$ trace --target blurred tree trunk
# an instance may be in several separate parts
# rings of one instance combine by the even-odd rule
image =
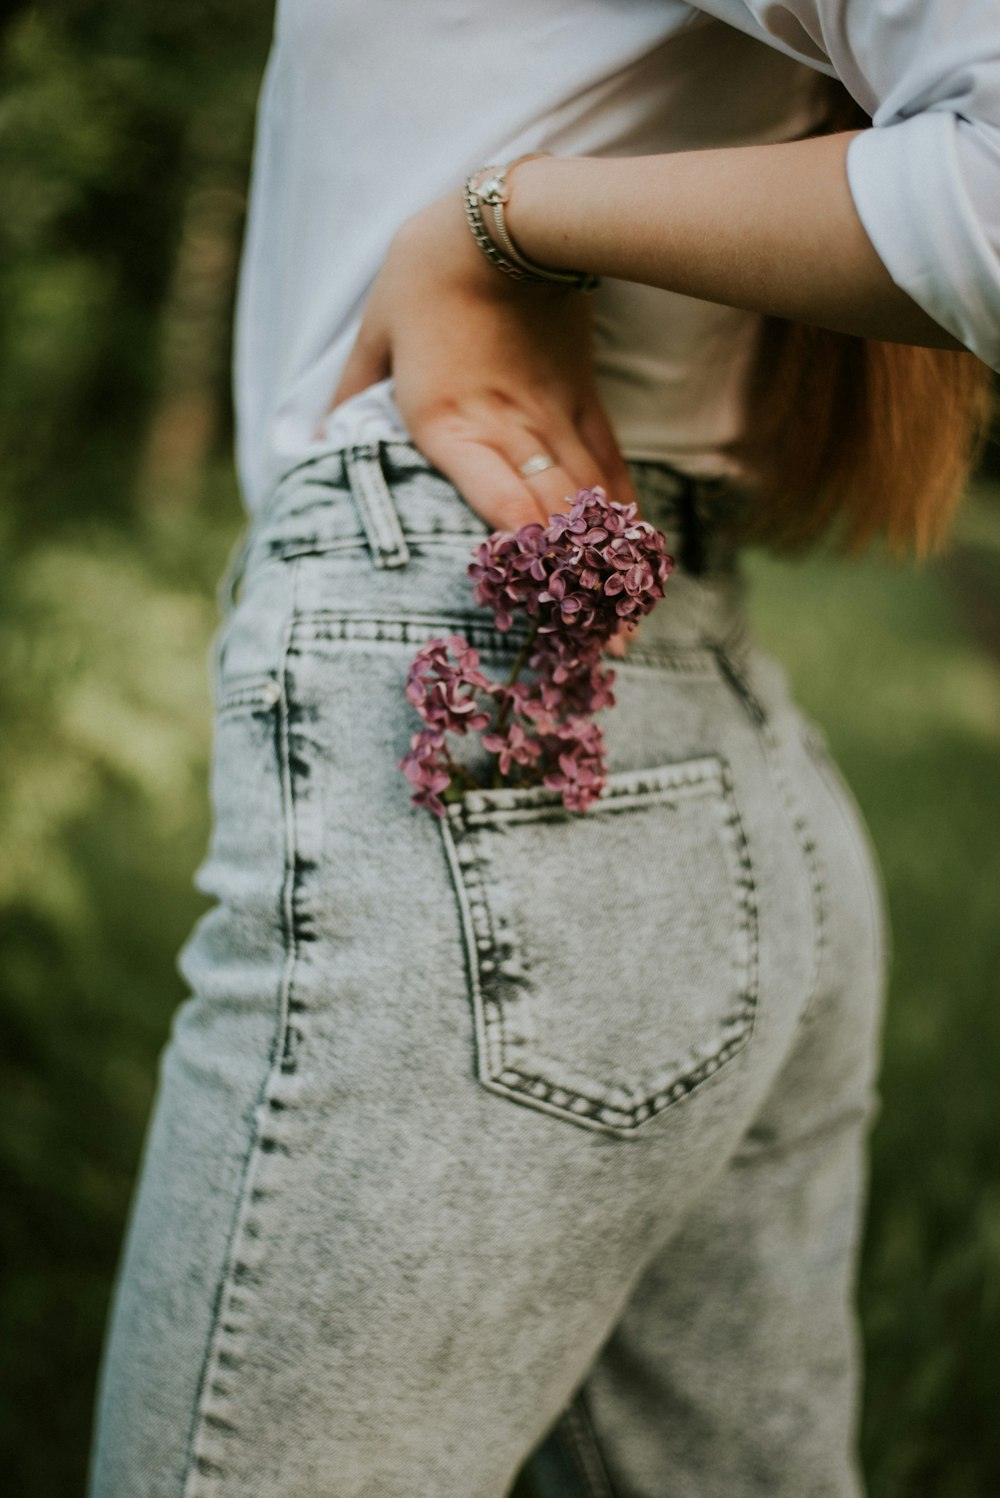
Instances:
[[[165,505],[189,507],[197,501],[201,480],[222,432],[229,430],[228,413],[220,407],[229,388],[231,300],[245,207],[241,173],[235,169],[234,152],[202,154],[186,192],[172,274],[160,321],[160,363],[158,391],[152,408],[137,480],[137,504],[143,510]],[[211,132],[202,127],[195,133],[201,142],[211,139]]]

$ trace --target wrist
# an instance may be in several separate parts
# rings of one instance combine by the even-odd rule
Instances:
[[[581,260],[580,247],[574,243],[571,221],[561,209],[567,194],[573,192],[573,179],[578,179],[586,158],[544,156],[517,164],[511,175],[511,195],[506,207],[507,224],[512,237],[527,257],[545,267],[554,268],[577,264]]]
[[[393,249],[398,252],[400,263],[413,272],[431,268],[436,279],[443,276],[469,284],[481,283],[484,288],[493,289],[494,282],[503,280],[490,272],[468,231],[460,199],[452,190],[444,196],[431,202],[404,221],[393,237]]]
[[[516,158],[507,164],[482,167],[467,177],[463,191],[466,220],[473,240],[480,252],[499,272],[520,283],[555,285],[564,289],[591,292],[599,285],[599,277],[579,268],[570,269],[565,261],[543,262],[528,255],[521,244],[515,243],[507,213],[514,189],[512,178],[547,157],[547,153],[530,153]]]
[[[545,236],[537,234],[539,223],[544,211],[544,196],[546,183],[551,184],[554,175],[553,168],[558,166],[557,158],[548,156],[521,163],[511,173],[511,197],[506,206],[506,215],[509,231],[526,255],[542,264],[546,264],[545,247]]]

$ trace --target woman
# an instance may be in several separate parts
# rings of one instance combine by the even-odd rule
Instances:
[[[201,885],[216,900],[182,956],[192,995],[175,1017],[122,1260],[102,1374],[90,1498],[502,1498],[534,1446],[553,1429],[580,1493],[641,1496],[856,1495],[857,1352],[851,1302],[885,956],[880,890],[863,827],[826,751],[744,629],[737,556],[741,536],[798,545],[828,529],[925,551],[945,531],[983,414],[988,367],[1000,361],[1000,24],[990,0],[701,0],[516,0],[494,8],[453,0],[378,7],[285,0],[262,94],[236,353],[241,477],[253,521],[219,646],[213,842]],[[417,645],[458,629],[499,673],[517,648],[473,603],[465,566],[487,530],[545,517],[596,483],[665,530],[679,570],[633,642],[617,640],[617,704],[604,715],[611,773],[603,802],[576,816],[523,788],[471,793],[441,823],[410,803],[396,765],[416,725],[402,688]]]

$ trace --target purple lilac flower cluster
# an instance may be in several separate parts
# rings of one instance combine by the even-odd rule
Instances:
[[[527,635],[507,683],[491,682],[480,669],[479,654],[458,636],[430,641],[418,651],[408,673],[406,695],[426,725],[414,734],[400,767],[414,788],[413,801],[443,816],[445,802],[478,784],[466,766],[451,757],[447,736],[480,732],[483,747],[495,757],[493,784],[544,785],[560,792],[567,809],[583,811],[597,799],[606,782],[603,732],[592,715],[613,703],[614,673],[601,665],[602,650],[624,620],[632,626],[660,600],[674,564],[661,533],[638,517],[637,506],[609,500],[602,488],[579,491],[568,514],[552,515],[547,524],[529,523],[512,532],[494,532],[478,547],[469,570],[477,603],[492,610],[498,631],[508,632],[518,614],[529,618]],[[519,678],[525,666],[534,674],[528,682]]]

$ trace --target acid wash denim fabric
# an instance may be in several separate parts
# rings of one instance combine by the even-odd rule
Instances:
[[[500,1498],[514,1490],[558,1498],[858,1498],[855,1440],[858,1351],[852,1301],[886,952],[881,888],[863,826],[818,733],[789,701],[783,675],[747,635],[737,564],[708,524],[679,536],[678,503],[705,505],[663,467],[634,464],[643,512],[688,559],[708,535],[704,568],[677,572],[617,673],[617,705],[603,715],[611,770],[606,796],[586,814],[563,813],[557,794],[535,789],[470,792],[442,823],[412,804],[397,763],[418,723],[402,692],[415,647],[438,634],[464,633],[493,675],[508,671],[518,645],[473,604],[466,566],[486,526],[407,443],[325,454],[287,475],[251,535],[236,603],[218,636],[213,840],[199,883],[214,902],[181,955],[191,994],[173,1018],[115,1289],[99,1391],[89,1498]]]

